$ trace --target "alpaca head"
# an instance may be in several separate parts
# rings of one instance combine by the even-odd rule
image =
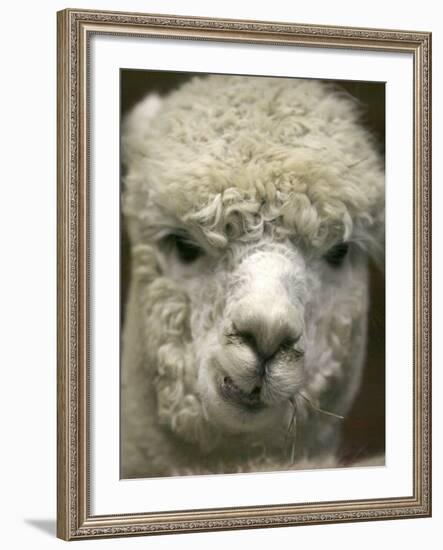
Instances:
[[[126,168],[124,206],[132,245],[134,282],[140,301],[144,327],[146,383],[155,385],[159,423],[203,448],[214,446],[228,433],[269,438],[280,437],[307,403],[345,414],[358,388],[364,358],[368,295],[367,286],[367,256],[380,257],[383,250],[384,188],[382,167],[370,137],[359,122],[356,102],[325,83],[304,80],[214,76],[195,79],[164,99],[152,95],[135,108],[126,119],[123,134],[123,149]]]

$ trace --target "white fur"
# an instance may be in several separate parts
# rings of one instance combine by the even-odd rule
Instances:
[[[367,254],[383,261],[384,187],[382,166],[369,134],[359,125],[357,104],[332,87],[316,81],[214,76],[194,79],[163,100],[150,97],[134,109],[125,122],[122,143],[127,172],[125,180],[124,209],[132,246],[132,278],[123,337],[122,390],[122,472],[125,477],[276,469],[334,462],[340,439],[340,420],[335,415],[346,415],[359,388],[365,352],[368,301]],[[202,255],[188,264],[181,261],[175,249],[167,245],[168,235],[184,233],[202,249]],[[325,253],[341,240],[353,243],[342,265],[334,268],[325,261]],[[255,410],[240,406],[231,392],[251,395],[255,390],[264,406]]]

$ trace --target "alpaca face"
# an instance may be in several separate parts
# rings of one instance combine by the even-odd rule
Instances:
[[[268,439],[283,439],[294,420],[309,422],[308,408],[344,415],[358,390],[365,350],[367,303],[367,256],[383,252],[384,202],[383,172],[380,159],[367,132],[360,125],[355,102],[320,82],[300,80],[213,76],[192,81],[163,100],[149,98],[132,112],[125,124],[122,144],[126,167],[124,206],[133,252],[133,277],[142,313],[145,377],[139,381],[155,387],[159,424],[203,448],[223,444],[223,434],[265,434]],[[312,430],[320,445],[325,445],[331,419],[325,417]]]
[[[180,329],[181,340],[169,329],[170,317],[161,329],[164,339],[162,345],[152,342],[152,335],[148,337],[147,348],[157,350],[160,355],[151,359],[160,364],[166,346],[176,343],[175,356],[186,357],[185,374],[180,390],[184,399],[192,397],[203,421],[217,432],[255,434],[276,431],[281,434],[288,426],[294,413],[295,403],[303,398],[319,403],[329,394],[341,395],[331,403],[335,414],[343,414],[349,405],[349,380],[354,386],[360,374],[364,336],[364,321],[367,307],[366,264],[355,244],[340,241],[329,246],[327,250],[314,253],[289,236],[280,239],[272,236],[278,223],[265,223],[261,239],[233,239],[221,250],[211,247],[194,224],[188,227],[163,228],[157,232],[155,254],[162,276],[153,282],[155,288],[160,281],[168,281],[168,296],[162,295],[163,303],[150,303],[145,327],[161,326],[161,310],[166,311],[168,302],[182,304],[182,308],[173,310],[190,332]],[[161,390],[170,389],[171,381],[168,376],[159,377]],[[183,402],[178,408],[183,414]]]

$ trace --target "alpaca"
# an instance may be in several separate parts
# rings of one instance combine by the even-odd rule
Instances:
[[[359,389],[365,356],[368,306],[368,257],[382,264],[384,251],[384,171],[374,140],[362,124],[358,102],[330,83],[300,79],[214,75],[194,78],[164,98],[151,93],[126,116],[122,130],[122,154],[125,167],[123,209],[131,246],[131,278],[122,337],[121,450],[121,474],[124,478],[289,469],[340,465],[337,457],[343,416],[347,414]]]

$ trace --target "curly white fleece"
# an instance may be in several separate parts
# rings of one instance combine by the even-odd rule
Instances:
[[[260,426],[248,433],[246,428],[229,429],[231,420],[214,417],[206,390],[208,385],[206,369],[214,349],[220,345],[218,327],[225,322],[233,303],[249,291],[248,286],[235,287],[232,282],[246,258],[266,253],[271,262],[288,256],[299,271],[293,281],[303,279],[295,299],[303,301],[306,349],[303,376],[303,390],[315,403],[345,415],[358,391],[364,357],[368,293],[366,255],[383,262],[384,218],[384,169],[371,138],[360,123],[358,103],[329,84],[311,80],[225,76],[212,76],[194,79],[164,99],[152,95],[136,106],[125,120],[122,137],[123,160],[127,168],[123,204],[132,250],[132,278],[123,337],[122,386],[122,473],[124,477],[253,470],[294,466],[294,451],[301,461],[334,452],[338,444],[339,420],[319,414],[310,414],[293,392],[297,411],[297,434],[292,434],[294,420],[286,408],[280,408],[281,424],[271,430]],[[165,235],[182,231],[189,233],[207,255],[194,266],[182,266],[161,246]],[[331,246],[342,241],[351,241],[355,247],[351,260],[339,274],[324,265],[322,258]],[[296,387],[298,380],[282,358],[280,387]]]

